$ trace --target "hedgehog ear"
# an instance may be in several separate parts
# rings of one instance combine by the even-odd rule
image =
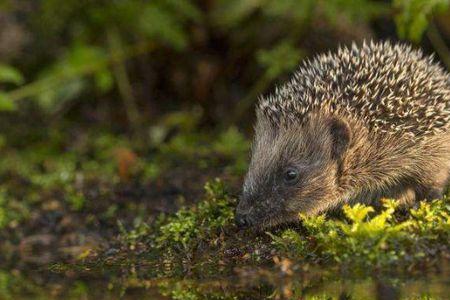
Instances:
[[[341,119],[333,117],[330,121],[330,127],[329,127],[332,139],[332,145],[331,154],[333,159],[340,159],[348,147],[351,139],[351,131],[349,126],[347,122]]]

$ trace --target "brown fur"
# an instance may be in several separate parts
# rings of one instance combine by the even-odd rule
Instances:
[[[440,198],[450,173],[450,134],[440,134],[415,143],[409,139],[396,135],[370,132],[364,125],[355,120],[350,120],[338,114],[324,115],[319,113],[313,115],[308,122],[296,128],[276,128],[259,115],[256,130],[256,139],[252,150],[253,154],[245,184],[243,195],[236,212],[247,216],[249,225],[272,226],[296,220],[298,213],[313,215],[341,206],[342,204],[359,202],[371,203],[381,198],[396,198],[407,204],[413,204],[418,200]],[[335,137],[329,122],[339,117],[351,134],[351,138],[342,153],[336,157],[331,154],[336,146],[335,138],[339,139],[341,132]],[[288,165],[296,165],[301,171],[300,184],[289,188],[277,181],[278,174]]]
[[[269,114],[262,109],[257,110],[257,121],[251,161],[244,185],[242,197],[237,208],[237,220],[240,225],[266,227],[297,220],[299,213],[313,215],[333,209],[347,203],[360,202],[374,204],[381,198],[396,198],[406,205],[410,205],[424,199],[432,199],[441,197],[450,175],[450,134],[446,129],[429,134],[425,131],[417,133],[415,138],[401,130],[397,131],[377,130],[369,123],[344,107],[331,109],[324,105],[319,105],[301,117],[298,122],[292,117],[287,121],[280,121],[282,116],[275,120],[273,109]],[[284,178],[287,169],[296,169],[299,176],[295,184],[287,184]],[[399,122],[391,113],[388,120],[393,124]],[[410,90],[408,97],[413,98],[415,93]],[[383,114],[376,115],[382,120]]]

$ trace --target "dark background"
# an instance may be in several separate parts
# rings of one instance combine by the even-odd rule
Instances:
[[[68,0],[63,2],[55,0],[23,1],[7,0],[2,2],[0,17],[0,55],[2,63],[15,68],[22,76],[3,76],[1,108],[15,111],[8,116],[29,118],[38,114],[39,126],[44,126],[51,122],[70,121],[92,126],[105,126],[113,131],[126,132],[155,122],[163,114],[176,110],[201,109],[201,125],[214,128],[236,124],[244,128],[249,128],[253,106],[259,94],[267,92],[296,68],[300,61],[317,53],[335,49],[339,46],[371,39],[408,40],[430,52],[436,51],[441,59],[448,64],[449,56],[447,47],[450,29],[446,1],[376,1],[360,0],[356,1],[334,0],[327,1],[299,0],[207,0],[201,1],[179,0],[125,0],[108,1]]]

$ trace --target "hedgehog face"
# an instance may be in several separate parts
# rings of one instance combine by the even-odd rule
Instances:
[[[332,204],[337,192],[338,173],[339,161],[342,159],[349,141],[350,131],[346,123],[338,120],[327,118],[318,118],[301,125],[293,124],[286,126],[275,126],[259,115],[253,147],[251,162],[244,183],[242,195],[236,211],[236,222],[239,227],[257,227],[262,228],[274,226],[283,223],[298,221],[298,213],[311,214],[316,214],[326,209]]]

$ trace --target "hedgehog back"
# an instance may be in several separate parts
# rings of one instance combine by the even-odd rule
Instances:
[[[362,121],[371,130],[406,135],[414,138],[418,138],[446,131],[450,126],[450,75],[429,57],[425,56],[420,50],[415,50],[406,45],[394,45],[388,42],[377,43],[371,42],[359,46],[353,45],[349,48],[341,48],[335,53],[324,54],[304,63],[294,75],[290,82],[276,89],[275,93],[260,100],[258,108],[270,121],[278,126],[305,122],[314,111],[334,113],[339,112]]]

